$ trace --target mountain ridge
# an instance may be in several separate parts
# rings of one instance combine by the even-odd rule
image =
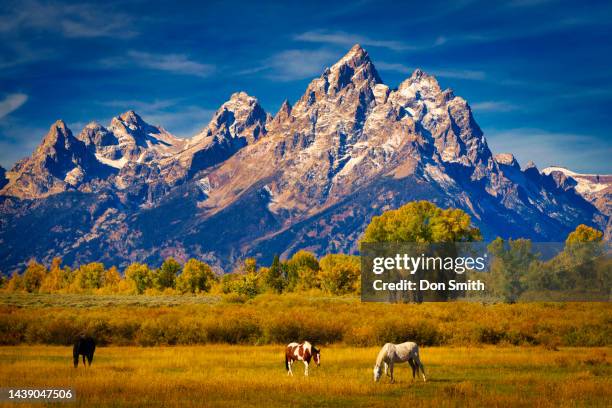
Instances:
[[[64,255],[68,262],[100,260],[121,265],[134,261],[156,261],[171,255],[181,259],[195,255],[225,270],[245,255],[268,259],[275,253],[287,255],[298,249],[308,249],[320,254],[337,251],[355,252],[358,238],[373,215],[411,200],[428,199],[439,205],[465,209],[489,239],[497,235],[548,240],[563,236],[581,222],[605,229],[611,214],[585,200],[567,180],[540,172],[532,163],[522,169],[512,154],[492,154],[467,102],[449,89],[442,89],[435,78],[418,69],[394,90],[384,84],[365,49],[356,44],[347,54],[311,82],[293,106],[285,100],[274,117],[265,111],[254,97],[238,91],[216,111],[208,125],[190,139],[178,139],[159,126],[151,126],[131,110],[113,119],[108,127],[90,122],[76,138],[63,123],[61,131],[51,129],[47,137],[61,136],[70,143],[47,154],[38,150],[7,173],[8,184],[0,191],[0,240],[5,241],[3,271],[23,265],[31,255],[44,260],[54,255]],[[22,223],[50,213],[64,216],[63,205],[82,218],[50,227],[50,231],[37,231],[49,242],[67,241],[56,245],[37,242],[21,233]],[[48,157],[65,157],[63,170],[56,173],[41,165]],[[30,243],[31,253],[16,242]]]

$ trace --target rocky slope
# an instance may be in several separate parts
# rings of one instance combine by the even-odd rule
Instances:
[[[165,256],[198,256],[225,270],[243,256],[257,256],[267,263],[275,252],[286,255],[303,248],[320,253],[356,250],[357,241],[371,217],[415,199],[428,199],[442,206],[456,206],[467,210],[487,237],[528,237],[541,240],[559,240],[581,222],[605,228],[610,214],[596,208],[582,196],[579,188],[553,174],[542,174],[531,162],[522,169],[510,153],[493,156],[467,102],[448,89],[441,89],[436,79],[418,69],[394,90],[383,83],[366,51],[357,45],[312,83],[293,107],[286,101],[274,117],[266,113],[255,98],[239,91],[220,107],[207,127],[191,139],[182,140],[148,124],[132,111],[115,118],[107,129],[92,122],[75,139],[62,123],[44,139],[62,138],[61,146],[48,149],[45,140],[31,158],[17,164],[10,172],[0,200],[0,238],[4,271],[21,266],[31,255],[46,261],[58,253],[71,263],[96,260],[123,265],[131,261],[159,262]]]
[[[542,170],[543,174],[552,176],[555,180],[558,186],[565,189],[573,189],[596,207],[602,213],[608,217],[608,223],[605,230],[605,236],[608,240],[612,239],[612,175],[598,174],[582,174],[574,172],[564,167],[552,166]]]

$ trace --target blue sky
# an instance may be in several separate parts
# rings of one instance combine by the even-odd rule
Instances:
[[[265,110],[275,113],[285,97],[293,102],[301,96],[310,80],[336,61],[356,42],[366,48],[385,83],[394,88],[417,67],[437,76],[442,87],[448,87],[467,99],[494,152],[514,152],[523,166],[530,159],[541,167],[555,163],[582,172],[612,173],[611,111],[612,105],[612,2],[575,2],[536,0],[495,1],[397,2],[365,1],[343,2],[285,2],[258,4],[254,2],[193,2],[109,1],[88,3],[4,0],[0,5],[0,165],[10,168],[16,160],[30,154],[55,119],[64,119],[76,134],[91,119],[107,124],[111,118],[130,108],[137,111],[150,123],[162,125],[177,136],[189,137],[206,125],[213,112],[235,91],[243,90],[259,99]]]

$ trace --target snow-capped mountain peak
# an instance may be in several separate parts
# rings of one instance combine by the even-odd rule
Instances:
[[[55,203],[66,199],[66,207],[82,216],[80,225],[62,224],[58,228],[69,233],[65,247],[54,246],[58,239],[51,232],[38,252],[47,258],[61,252],[66,259],[76,258],[81,250],[99,260],[119,264],[146,258],[150,261],[172,254],[203,257],[224,268],[242,256],[270,256],[274,253],[287,254],[302,248],[322,253],[352,251],[371,217],[412,200],[430,200],[443,207],[457,207],[469,212],[487,240],[498,236],[555,239],[566,234],[582,222],[604,228],[609,218],[609,196],[599,195],[593,206],[577,193],[572,183],[540,173],[532,163],[522,170],[512,154],[492,154],[466,100],[447,89],[442,89],[435,77],[418,69],[395,89],[383,84],[365,49],[357,45],[310,83],[293,107],[286,100],[272,119],[254,97],[238,91],[220,106],[206,127],[191,139],[178,139],[160,127],[149,125],[132,110],[113,118],[108,128],[92,122],[75,138],[63,122],[56,122],[32,156],[16,164],[6,175],[1,195],[42,200],[40,206],[19,210],[36,218],[45,206],[45,197],[56,193]],[[28,240],[19,229],[0,230],[0,240]],[[8,254],[0,268],[26,261]],[[605,181],[589,180],[589,191],[607,192],[598,185]],[[80,190],[82,201],[72,201],[66,190]],[[114,217],[103,216],[109,210]]]

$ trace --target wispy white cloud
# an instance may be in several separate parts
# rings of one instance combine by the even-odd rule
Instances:
[[[112,57],[101,60],[99,64],[110,68],[130,66],[135,66],[153,70],[157,70],[169,72],[177,74],[203,77],[207,77],[214,73],[216,69],[215,65],[202,63],[191,59],[185,54],[160,54],[145,52],[134,50],[129,50],[125,56]]]
[[[266,77],[272,80],[284,82],[308,78],[320,75],[324,68],[334,62],[338,57],[336,53],[324,49],[318,50],[311,50],[291,49],[282,51],[273,55],[269,58],[265,60],[258,66],[237,72],[238,75],[249,75],[261,72]]]
[[[480,112],[508,112],[516,110],[519,108],[517,105],[504,101],[481,101],[483,102],[478,102],[471,104],[471,108],[475,111]]]
[[[375,63],[375,65],[378,70],[385,71],[391,71],[398,72],[404,74],[408,74],[414,71],[414,69],[413,68],[403,64],[397,63],[390,63],[388,62],[380,61]]]
[[[28,95],[21,93],[12,93],[14,94],[9,94],[4,97],[0,102],[0,119],[1,119],[18,109],[24,104],[28,101]]]
[[[390,40],[381,40],[359,35],[349,33],[341,31],[315,30],[305,32],[294,36],[295,40],[306,42],[332,44],[345,46],[349,47],[358,43],[359,44],[365,47],[376,47],[389,49],[395,51],[401,51],[417,49],[418,48],[400,41]]]
[[[486,76],[485,71],[464,69],[439,69],[422,69],[426,72],[437,77],[462,79],[471,80],[486,80]],[[393,71],[405,74],[413,72],[415,68],[399,63],[391,63],[382,61],[375,63],[376,68],[382,71]]]
[[[553,165],[561,165],[576,171],[612,174],[609,158],[612,154],[612,147],[602,142],[601,138],[587,134],[564,132],[556,132],[535,128],[512,128],[510,129],[484,129],[488,143],[493,151],[497,153],[506,152],[512,152],[523,165],[531,159],[541,168]]]
[[[471,80],[486,80],[486,75],[484,71],[476,70],[471,70],[465,69],[463,70],[459,69],[434,69],[427,72],[435,76],[447,78],[453,78]]]
[[[123,38],[133,37],[139,33],[134,28],[132,17],[127,14],[113,9],[107,5],[101,4],[86,4],[47,2],[43,2],[35,0],[25,0],[7,4],[5,13],[0,16],[0,32],[5,33],[9,32],[17,36],[26,31],[56,32],[68,38],[87,38],[100,37]]]

